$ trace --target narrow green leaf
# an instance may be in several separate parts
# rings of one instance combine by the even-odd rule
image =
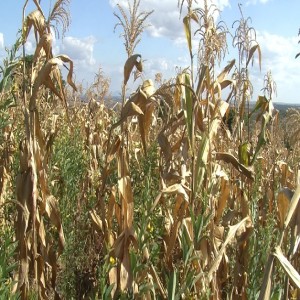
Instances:
[[[176,271],[173,271],[170,278],[169,277],[168,292],[168,299],[171,300],[175,300],[176,289],[177,281],[176,275]]]

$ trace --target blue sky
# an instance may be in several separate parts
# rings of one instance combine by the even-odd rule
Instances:
[[[225,21],[229,29],[233,34],[232,23],[240,17],[238,3],[242,4],[244,16],[252,19],[251,25],[256,29],[258,41],[262,50],[262,69],[261,73],[256,61],[250,72],[254,87],[254,101],[263,86],[264,75],[270,70],[277,85],[277,95],[273,100],[294,103],[300,103],[300,57],[295,61],[295,56],[300,50],[298,39],[300,0],[208,0],[208,2],[213,1],[221,10],[220,18]],[[65,36],[63,41],[57,39],[54,44],[54,53],[61,53],[69,55],[75,62],[75,75],[77,82],[82,82],[85,87],[93,81],[94,76],[100,66],[105,75],[111,79],[111,94],[118,94],[121,90],[123,67],[126,57],[123,41],[119,38],[121,27],[114,32],[114,26],[117,21],[112,12],[117,11],[116,3],[126,4],[126,0],[70,0],[71,24]],[[177,0],[141,0],[141,9],[149,10],[154,9],[154,13],[149,18],[150,24],[135,52],[142,54],[144,61],[144,78],[154,79],[156,73],[161,72],[165,79],[176,75],[176,67],[185,67],[189,65],[188,52],[185,40],[182,22],[179,18],[179,12],[177,6]],[[19,0],[2,1],[0,13],[0,60],[5,56],[4,46],[9,47],[14,43],[18,30],[21,26],[23,1]],[[30,53],[35,49],[34,35],[31,35],[25,49]],[[53,0],[42,0],[41,5],[46,15]],[[230,51],[225,60],[236,58],[236,53]],[[30,0],[27,15],[34,7]],[[198,0],[198,6],[204,1]],[[231,43],[230,37],[227,43]]]

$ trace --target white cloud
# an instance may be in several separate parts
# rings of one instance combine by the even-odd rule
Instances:
[[[93,80],[95,75],[98,70],[99,66],[94,56],[94,47],[96,42],[96,38],[92,36],[81,38],[68,36],[63,39],[62,44],[60,47],[60,53],[68,55],[74,63],[74,70],[75,80],[78,82],[91,83]]]
[[[165,75],[166,74],[171,73],[172,66],[173,66],[171,62],[166,59],[161,57],[162,58],[155,58],[150,60],[146,60],[144,63],[144,73],[145,77],[150,78],[154,78],[156,73],[161,73]]]
[[[291,102],[299,101],[298,95],[300,94],[299,82],[300,74],[300,60],[295,60],[295,55],[300,51],[297,37],[286,37],[266,32],[257,32],[257,39],[260,45],[262,52],[262,72],[261,77],[270,70],[271,70],[273,78],[277,85],[277,100],[280,101],[293,101]]]
[[[140,11],[149,11],[154,10],[154,13],[150,15],[148,20],[150,25],[147,29],[148,33],[153,37],[165,37],[170,39],[176,41],[177,44],[180,44],[179,40],[184,36],[184,32],[183,28],[182,19],[186,12],[186,5],[184,2],[182,16],[180,16],[180,10],[178,6],[178,1],[174,0],[143,0],[140,4]],[[229,0],[210,0],[209,3],[214,4],[221,10],[230,5]],[[110,5],[115,9],[118,2],[122,7],[127,7],[127,0],[118,1],[120,0],[110,0]],[[198,4],[194,5],[195,8],[203,6],[202,2],[198,2]]]
[[[71,37],[70,36],[64,38],[61,48],[61,52],[68,55],[73,60],[84,65],[90,66],[94,64],[95,64],[94,51],[94,45],[96,41],[96,39],[92,36],[87,37],[80,39],[81,38]]]
[[[259,4],[262,3],[260,4],[265,4],[271,0],[249,0],[246,2],[246,6]]]
[[[0,49],[3,49],[4,47],[4,37],[3,33],[0,32]]]

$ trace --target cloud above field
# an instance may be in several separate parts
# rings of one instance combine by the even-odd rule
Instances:
[[[263,31],[261,32],[257,32],[257,38],[262,50],[262,70],[261,77],[269,71],[271,71],[274,79],[277,85],[278,97],[277,96],[278,101],[295,101],[298,99],[288,99],[291,97],[286,94],[282,94],[282,91],[290,91],[299,85],[300,71],[300,60],[295,58],[295,56],[300,50],[297,37],[285,37]],[[294,94],[300,94],[300,87],[298,92],[294,91]],[[261,85],[263,82],[263,77],[261,80]]]
[[[93,36],[89,36],[84,38],[78,38],[69,36],[64,38],[63,43],[61,47],[61,52],[68,55],[73,60],[84,65],[89,66],[93,65],[95,63],[94,52],[94,45],[96,41],[96,40]]]
[[[0,49],[3,49],[4,47],[4,37],[3,33],[0,32]]]
[[[98,64],[94,56],[94,52],[95,44],[97,40],[94,36],[89,36],[82,38],[68,36],[63,39],[63,43],[60,47],[60,53],[66,54],[73,60],[74,64],[74,73],[79,81],[83,80],[87,82],[92,82],[97,71],[99,67],[99,62]]]
[[[179,45],[178,40],[182,39],[184,32],[182,22],[182,18],[185,14],[185,9],[186,5],[184,2],[182,16],[180,16],[180,12],[178,6],[178,2],[175,0],[143,0],[140,4],[140,11],[149,11],[154,10],[154,13],[150,15],[148,20],[150,25],[147,29],[147,31],[152,37],[161,38],[159,37],[168,38],[174,40]],[[230,0],[211,0],[210,3],[215,4],[221,10],[230,5]],[[110,5],[118,12],[116,8],[117,2],[123,7],[128,7],[126,0],[118,1],[120,0],[110,0]],[[198,7],[201,6],[201,2],[199,2]]]
[[[246,6],[251,5],[261,4],[259,3],[264,4],[265,4],[270,1],[272,0],[249,0],[246,2]]]

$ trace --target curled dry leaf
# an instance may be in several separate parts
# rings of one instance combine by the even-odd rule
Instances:
[[[229,153],[226,153],[219,152],[215,153],[216,160],[222,160],[227,163],[230,163],[233,167],[252,181],[254,180],[254,171],[249,168],[248,168],[239,162],[234,156]]]
[[[124,85],[126,85],[129,79],[131,73],[134,67],[135,66],[138,70],[138,71],[142,72],[143,70],[141,58],[141,55],[139,54],[135,54],[131,56],[130,56],[127,60],[124,66]]]
[[[213,279],[213,275],[215,274],[218,269],[227,246],[232,240],[235,236],[237,231],[242,227],[246,228],[247,223],[251,222],[250,218],[248,216],[241,221],[235,225],[234,226],[230,226],[230,228],[226,238],[219,251],[214,261],[213,262],[207,275],[207,279],[209,283]]]
[[[25,24],[23,24],[23,28],[24,42],[25,43],[27,39],[29,34],[32,27],[34,28],[34,30],[36,41],[38,40],[37,36],[37,32],[38,33],[40,37],[46,32],[46,23],[45,18],[40,10],[36,9],[38,10],[36,10],[32,12],[26,17]]]
[[[247,67],[248,65],[253,58],[254,53],[257,51],[258,52],[259,66],[261,71],[261,50],[259,44],[257,44],[253,46],[252,47],[249,52],[249,54],[246,65]]]
[[[41,53],[42,48],[43,49],[45,53],[46,57],[47,60],[53,57],[52,52],[52,43],[53,39],[52,37],[52,33],[44,33],[41,37],[36,48],[33,59],[34,63],[36,61]]]
[[[39,72],[37,77],[35,81],[33,91],[30,100],[30,110],[34,110],[35,108],[38,92],[40,88],[43,84],[47,87],[56,95],[62,100],[67,108],[63,87],[62,89],[62,79],[60,73],[57,69],[58,65],[62,65],[62,62],[66,62],[70,63],[70,67],[67,78],[68,82],[76,92],[77,88],[72,80],[73,66],[73,62],[67,55],[61,55],[54,58],[48,60]],[[57,90],[57,89],[53,80],[55,78],[61,90]],[[52,79],[50,75],[54,75]]]
[[[184,188],[181,184],[176,184],[169,186],[162,190],[162,193],[169,194],[178,194],[182,195],[183,199],[187,202],[189,201],[189,197]]]
[[[67,79],[68,84],[72,87],[74,91],[78,91],[77,90],[75,83],[74,83],[72,78],[73,74],[73,61],[66,55],[62,55],[62,54],[56,57],[61,60],[61,61],[65,63],[69,63],[70,67],[68,72]]]

